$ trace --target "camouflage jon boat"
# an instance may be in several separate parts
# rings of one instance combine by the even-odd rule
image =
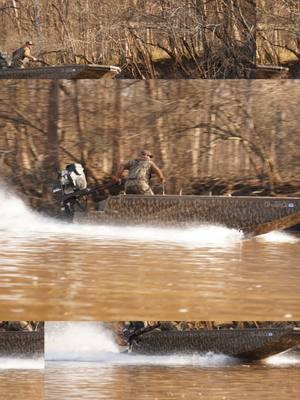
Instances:
[[[76,65],[53,66],[30,68],[25,68],[23,69],[19,68],[11,69],[13,68],[0,69],[0,79],[69,79],[73,80],[82,79],[89,79],[112,78],[121,72],[120,68],[115,66],[96,65],[74,64]]]
[[[74,218],[75,222],[101,224],[132,225],[162,226],[178,226],[191,227],[206,224],[220,225],[239,230],[246,235],[257,235],[266,233],[274,230],[285,229],[300,223],[300,198],[268,197],[253,197],[201,196],[157,195],[153,196],[131,195],[119,195],[110,197],[100,204],[101,211],[76,212]]]
[[[0,358],[3,357],[34,358],[38,358],[43,357],[44,353],[44,332],[33,332],[11,331],[7,331],[5,332],[0,332]]]
[[[289,77],[289,68],[285,67],[268,65],[256,65],[256,69],[252,72],[251,78],[256,79],[285,79]]]
[[[202,354],[210,352],[217,354],[222,354],[250,361],[260,360],[279,353],[292,349],[300,344],[300,330],[297,328],[254,328],[249,329],[234,329],[183,331],[161,331],[155,330],[137,336],[131,339],[129,352],[134,354],[155,355],[182,354]]]

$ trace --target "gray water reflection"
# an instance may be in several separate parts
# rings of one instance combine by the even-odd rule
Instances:
[[[46,363],[45,380],[45,390],[46,398],[51,400],[61,396],[65,399],[82,399],[131,400],[136,397],[141,400],[148,399],[215,399],[246,399],[250,397],[256,399],[295,399],[299,397],[300,382],[299,378],[300,368],[300,359],[297,355],[292,357],[290,361],[280,362],[274,365],[263,364],[249,365],[226,365],[210,367],[186,366],[132,365],[116,365],[96,363],[73,363],[50,362]]]
[[[294,235],[282,233],[273,233],[265,237],[243,241],[237,232],[211,227],[183,233],[177,230],[171,231],[134,230],[108,227],[83,227],[76,225],[65,227],[53,222],[49,225],[42,222],[32,230],[2,230],[0,238],[0,318],[17,319],[25,315],[27,319],[42,320],[77,319],[119,320],[121,315],[123,320],[151,320],[204,319],[269,320],[300,319],[300,294],[299,290],[300,272],[299,264],[300,254],[300,238]]]

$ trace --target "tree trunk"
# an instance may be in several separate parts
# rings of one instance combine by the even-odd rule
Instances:
[[[114,115],[116,122],[115,127],[112,133],[112,170],[115,174],[122,160],[123,161],[122,137],[122,126],[121,121],[122,103],[121,99],[122,87],[122,82],[119,80],[115,80],[115,98]]]
[[[49,173],[57,171],[60,169],[59,156],[59,140],[58,136],[59,116],[59,81],[51,81],[49,88],[49,93],[48,102],[49,106],[48,111],[48,116],[47,139],[47,155],[45,158],[45,170],[49,172]]]

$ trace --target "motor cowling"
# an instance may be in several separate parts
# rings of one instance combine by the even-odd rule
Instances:
[[[74,163],[72,164],[68,164],[63,170],[58,172],[58,180],[53,187],[52,191],[55,198],[59,203],[64,195],[73,193],[78,190],[87,189],[87,184],[86,177],[84,171],[84,169],[82,165],[78,163]]]
[[[6,53],[1,53],[0,51],[0,69],[7,69],[9,66],[9,62],[8,57]]]
[[[83,166],[79,163],[74,163],[72,164],[68,164],[65,169],[60,172],[60,183],[64,193],[67,194],[71,193],[77,190],[87,189],[87,182]]]

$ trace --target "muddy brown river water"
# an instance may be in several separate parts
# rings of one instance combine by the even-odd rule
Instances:
[[[300,237],[292,233],[275,232],[245,241],[239,232],[221,227],[203,226],[192,229],[157,229],[149,227],[122,227],[64,224],[54,220],[43,218],[29,210],[18,198],[10,196],[0,211],[0,318],[17,320],[23,318],[37,320],[57,320],[61,319],[78,320],[120,320],[120,316],[125,320],[180,320],[184,319],[243,320],[300,320],[300,293],[299,289],[300,273]]]
[[[0,365],[0,395],[2,399],[9,400],[23,399],[24,398],[32,400],[40,400],[44,399],[44,370],[28,369],[20,369],[20,365],[15,364],[17,369],[2,369]],[[10,367],[13,368],[13,367],[10,362]]]
[[[133,398],[154,400],[177,399],[208,399],[212,400],[251,399],[298,399],[300,387],[300,357],[292,356],[283,356],[272,364],[242,365],[244,364],[230,365],[220,360],[210,361],[203,359],[200,365],[182,365],[174,359],[172,365],[153,365],[146,363],[138,365],[116,365],[96,363],[68,363],[48,362],[45,373],[45,399],[54,400],[61,396],[65,399],[79,399],[132,400]]]
[[[46,365],[45,374],[45,398],[51,400],[56,398],[89,400],[98,399],[112,400],[153,399],[229,399],[251,398],[260,399],[296,399],[299,394],[300,352],[296,350],[280,354],[254,364],[244,364],[238,359],[221,354],[206,353],[200,354],[139,355],[131,353],[126,354],[119,348],[109,325],[98,322],[63,322],[45,322],[45,353]]]

